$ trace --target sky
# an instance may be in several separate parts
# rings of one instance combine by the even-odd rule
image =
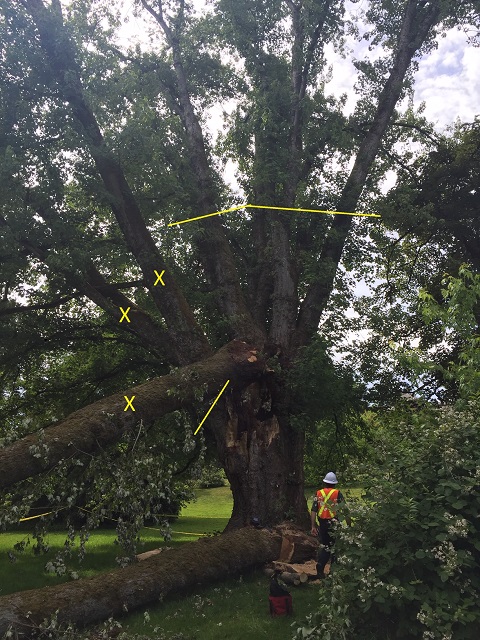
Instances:
[[[478,79],[478,69],[480,69],[480,48],[474,48],[467,43],[468,34],[452,28],[444,38],[438,38],[438,48],[431,52],[420,61],[415,80],[414,107],[418,108],[425,101],[425,117],[434,124],[439,132],[459,118],[465,122],[472,121],[476,114],[480,114],[480,83]],[[334,95],[347,94],[346,113],[352,113],[356,99],[354,87],[358,73],[352,63],[352,57],[376,56],[382,51],[378,49],[368,53],[368,41],[355,42],[351,40],[349,44],[352,52],[351,57],[345,59],[335,52],[332,45],[327,45],[326,50],[327,63],[333,65],[333,78],[326,86],[327,92]],[[117,3],[122,6],[121,13],[123,18],[128,18],[129,22],[122,30],[127,40],[133,36],[137,41],[145,32],[145,26],[142,20],[134,17],[132,11],[133,5],[132,0],[125,0]],[[212,111],[212,116],[209,120],[209,129],[214,134],[221,128],[221,111],[225,105],[220,106]],[[346,0],[346,10],[349,15],[357,16],[359,11],[367,6],[367,0],[353,2]],[[233,165],[230,161],[227,165],[226,176],[233,188],[237,191]],[[200,13],[205,6],[205,0],[192,0],[196,10]]]
[[[426,104],[425,116],[442,128],[451,123],[458,117],[465,122],[473,121],[475,115],[480,115],[480,85],[478,71],[480,67],[480,48],[474,48],[468,45],[466,34],[455,29],[449,31],[446,38],[440,40],[438,49],[421,61],[416,83],[415,100],[418,104],[424,100]]]
[[[459,118],[463,121],[472,121],[475,115],[480,113],[480,83],[478,79],[478,70],[480,66],[480,48],[474,48],[467,44],[467,34],[456,29],[452,29],[447,32],[446,38],[438,38],[438,48],[420,60],[418,72],[415,77],[414,105],[417,109],[423,101],[426,107],[424,114],[426,118],[434,123],[440,131]],[[349,97],[346,107],[349,114],[353,109],[355,100],[354,85],[356,78],[356,71],[350,59],[343,59],[333,51],[333,46],[327,45],[327,59],[333,66],[333,79],[326,85],[327,91],[335,95],[347,93]],[[360,57],[367,48],[366,43],[355,43],[353,56]]]

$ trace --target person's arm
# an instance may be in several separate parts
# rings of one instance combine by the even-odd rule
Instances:
[[[316,518],[316,512],[312,511],[311,514],[311,533],[314,535],[318,534],[317,533],[317,528],[315,520]]]
[[[316,516],[318,509],[318,504],[316,496],[312,505],[311,514],[311,534],[313,535],[317,535]]]

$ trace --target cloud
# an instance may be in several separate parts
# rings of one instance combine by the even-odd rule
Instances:
[[[444,38],[438,38],[438,48],[426,55],[420,60],[415,79],[414,106],[418,107],[423,100],[426,104],[425,116],[437,125],[437,129],[442,129],[459,118],[463,121],[472,121],[475,115],[480,114],[480,84],[478,80],[478,70],[480,66],[480,49],[472,47],[467,41],[468,35],[457,29],[450,29]],[[358,96],[354,91],[354,86],[357,79],[357,72],[352,63],[353,57],[361,59],[368,55],[370,59],[376,59],[379,53],[378,49],[368,52],[368,43],[362,42],[349,44],[352,49],[351,56],[345,59],[335,52],[333,46],[329,44],[326,48],[327,63],[333,66],[333,78],[326,86],[326,92],[338,97],[343,93],[347,93],[346,115],[352,113]]]
[[[459,118],[463,121],[472,121],[475,115],[480,113],[480,84],[478,80],[478,70],[480,66],[480,50],[471,46],[467,42],[467,36],[464,32],[453,29],[448,31],[445,38],[440,38],[438,48],[426,56],[420,61],[415,83],[415,95],[414,102],[417,107],[424,100],[426,105],[425,116],[436,124],[438,128],[442,129]]]

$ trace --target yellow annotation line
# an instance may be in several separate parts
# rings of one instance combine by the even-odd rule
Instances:
[[[24,518],[19,519],[19,522],[22,522],[27,521],[45,516],[46,516],[51,514],[55,512],[51,511],[53,512],[49,512],[32,516]]]
[[[213,403],[208,411],[204,417],[194,433],[194,435],[196,435],[200,429],[210,413],[221,396],[224,391],[228,385],[230,381],[231,380],[227,380],[227,381],[223,387]]]
[[[323,213],[327,214],[340,215],[358,216],[369,217],[381,217],[380,214],[357,212],[344,212],[333,210],[319,210],[315,209],[293,208],[271,206],[261,205],[254,205],[248,204],[244,206],[247,208],[267,209],[278,210],[291,211],[312,212]]]
[[[245,204],[243,205],[220,211],[191,218],[170,223],[166,226],[170,227],[210,217],[215,216],[245,208],[268,209],[286,211],[294,211],[318,213],[337,215],[342,215],[380,218],[381,215],[372,213],[354,212],[345,212],[330,210],[323,210],[299,208],[280,207],[264,205]]]
[[[53,511],[32,516],[20,519],[19,522],[27,521],[52,514],[57,512],[66,508],[66,506],[54,512]],[[172,530],[172,533],[184,535],[191,535],[201,537],[210,535],[206,533],[198,533],[177,531]],[[144,526],[142,528],[159,532],[159,527],[154,527]],[[78,509],[88,513],[95,513],[82,507],[75,507]],[[178,515],[168,514],[158,514],[167,517],[178,517]],[[115,522],[119,520],[111,518],[103,518]]]
[[[242,205],[236,207],[200,216],[171,223],[168,224],[169,227],[174,226],[181,224],[206,218],[219,215],[230,212],[245,208],[250,205]]]

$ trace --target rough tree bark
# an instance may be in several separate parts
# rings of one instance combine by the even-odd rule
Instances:
[[[217,414],[210,422],[216,438],[218,455],[231,485],[234,502],[233,512],[226,529],[247,525],[256,516],[264,523],[275,524],[290,516],[299,524],[309,526],[303,487],[303,434],[290,428],[286,409],[279,408],[280,402],[264,382],[235,392],[236,401],[228,401],[228,414],[224,411],[221,417]],[[204,223],[207,232],[197,240],[205,271],[216,291],[219,309],[228,317],[235,335],[240,336],[262,347],[265,341],[265,321],[255,322],[240,288],[232,254],[219,219],[213,218]],[[177,99],[189,149],[193,175],[197,178],[198,214],[208,214],[215,208],[215,189],[212,179],[202,130],[191,100],[182,59],[181,40],[177,31],[181,26],[181,20],[175,20],[175,29],[168,25],[161,0],[153,6],[146,0],[142,0],[142,4],[160,26],[172,51],[173,67],[178,83]],[[286,352],[294,329],[298,304],[297,287],[298,283],[290,252],[288,231],[284,219],[272,223],[272,244],[277,248],[270,262],[272,281],[269,291],[272,295],[272,317],[269,340]],[[297,145],[302,146],[297,131]]]
[[[153,420],[178,409],[197,403],[194,392],[206,384],[206,397],[211,398],[217,395],[227,379],[231,380],[231,388],[242,387],[261,375],[266,367],[255,350],[242,341],[233,341],[221,349],[213,356],[200,362],[180,369],[169,375],[156,378],[138,386],[103,399],[71,414],[64,420],[45,429],[42,434],[35,433],[18,440],[0,450],[0,488],[5,488],[15,483],[53,468],[59,461],[87,453],[94,454],[104,447],[117,441],[125,431],[134,427],[142,419],[147,429]],[[136,398],[132,401],[135,411],[125,409],[127,405],[124,396]],[[40,457],[34,457],[40,451]]]
[[[58,611],[58,622],[70,622],[81,627],[100,622],[112,616],[118,617],[139,607],[154,603],[170,595],[240,573],[274,560],[279,556],[283,536],[279,530],[270,531],[246,528],[241,530],[183,545],[178,549],[170,549],[123,569],[119,569],[91,578],[74,581],[64,584],[25,591],[6,596],[0,597],[0,637],[12,626],[21,638],[32,637],[35,626]]]
[[[233,511],[226,530],[232,529],[250,524],[253,518],[258,518],[262,525],[271,526],[288,518],[307,529],[309,524],[304,492],[303,455],[304,434],[301,430],[293,430],[281,401],[282,390],[273,376],[268,382],[264,379],[253,383],[243,390],[237,389],[226,399],[226,411],[217,414],[212,426],[216,439],[220,459],[232,489],[233,501]]]

